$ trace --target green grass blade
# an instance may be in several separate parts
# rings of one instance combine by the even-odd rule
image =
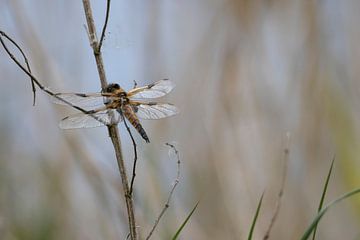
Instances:
[[[301,240],[307,240],[310,236],[312,232],[315,228],[316,226],[323,216],[327,211],[331,207],[343,200],[348,198],[356,194],[360,193],[360,188],[359,188],[345,194],[331,202],[322,209],[314,219],[312,223],[310,225],[306,230],[304,234],[301,238]]]
[[[199,203],[198,201],[196,204],[185,220],[179,228],[175,234],[172,238],[172,240],[174,240],[178,239],[178,237],[185,226],[196,209]]]
[[[318,214],[321,211],[324,201],[328,186],[328,185],[332,171],[334,162],[335,160],[335,155],[334,157],[331,164],[326,180],[323,190],[323,191],[319,205],[318,210]],[[318,224],[316,223],[313,233],[313,237],[312,240],[315,240],[316,235],[317,227]]]
[[[260,199],[260,200],[258,204],[256,212],[254,217],[252,223],[248,236],[248,240],[251,240],[252,238],[253,233],[255,226],[260,210],[261,207],[264,194],[263,192]]]

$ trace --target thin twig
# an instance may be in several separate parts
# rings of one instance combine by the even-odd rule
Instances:
[[[35,84],[44,92],[53,97],[61,101],[75,109],[80,111],[90,116],[105,125],[107,124],[105,121],[94,114],[94,111],[88,111],[78,106],[74,105],[70,102],[62,98],[56,93],[52,92],[49,88],[47,88],[39,82],[37,78],[31,73],[29,63],[27,62],[28,69],[25,68],[13,54],[12,54],[3,40],[1,36],[5,37],[21,51],[25,59],[26,58],[27,60],[26,56],[23,51],[17,43],[10,37],[5,33],[2,31],[0,31],[0,42],[3,47],[12,60],[19,66],[22,71],[24,71],[31,79],[33,85],[34,83],[34,90],[35,88]],[[34,91],[34,95],[36,90]]]
[[[6,38],[19,50],[23,57],[27,67],[27,69],[31,74],[31,69],[27,58],[23,51],[20,47],[15,41],[2,31],[0,29],[0,34]],[[36,90],[34,80],[31,76],[31,80],[33,95],[33,106],[35,106],[36,96]],[[2,41],[3,47],[4,45]]]
[[[30,77],[35,89],[35,84],[44,92],[53,97],[57,99],[62,101],[68,105],[86,114],[92,115],[91,112],[81,108],[63,99],[49,89],[42,85],[38,79],[32,74],[30,70],[30,66],[27,60],[27,58],[23,51],[17,43],[10,37],[4,32],[0,30],[0,42],[6,52],[9,56],[16,64],[22,71]],[[1,36],[3,36],[6,38],[13,44],[17,47],[22,54],[26,60],[26,63],[28,67],[28,69],[25,68],[20,62],[12,53],[7,46],[3,40]],[[32,91],[35,93],[36,89],[35,91]]]
[[[272,228],[275,223],[280,210],[282,197],[283,197],[284,189],[286,180],[287,172],[287,168],[290,150],[290,135],[291,134],[287,133],[286,145],[283,151],[283,163],[282,176],[280,189],[278,194],[278,198],[276,204],[274,212],[267,230],[265,236],[264,234],[263,240],[265,240],[269,239]]]
[[[134,160],[132,170],[132,176],[130,186],[130,190],[129,192],[132,197],[133,190],[133,186],[136,175],[136,166],[138,157],[137,156],[137,146],[134,138],[129,127],[128,126],[126,122],[126,119],[124,119],[124,124],[131,138],[133,144],[134,156]]]
[[[34,96],[33,104],[35,104],[35,95],[36,91],[34,82],[40,87],[41,84],[35,79],[31,73],[30,64],[29,66],[28,60],[26,56],[20,46],[10,37],[4,32],[0,30],[0,41],[5,50],[12,60],[31,78],[32,86],[32,88]],[[24,58],[26,64],[28,69],[25,69],[25,68],[13,55],[7,47],[1,36],[3,36],[11,42],[21,53]]]
[[[168,208],[169,208],[171,199],[175,189],[177,186],[179,182],[180,178],[180,160],[179,153],[175,146],[173,144],[167,143],[165,144],[170,147],[174,152],[176,154],[177,160],[177,174],[173,184],[173,186],[170,191],[166,202],[162,210],[156,220],[151,230],[146,238],[146,240],[149,240],[157,226],[162,217]]]
[[[30,77],[33,84],[36,84],[42,91],[55,98],[62,101],[68,105],[80,111],[93,117],[97,120],[101,122],[102,122],[102,120],[93,115],[90,111],[85,110],[63,99],[49,89],[44,86],[40,82],[31,72],[29,63],[25,54],[19,45],[10,37],[4,32],[0,30],[0,42],[3,47],[8,55],[16,64],[20,69]],[[2,38],[3,35],[6,39],[7,39],[14,45],[15,45],[22,54],[24,58],[27,65],[28,69],[25,68],[15,56],[14,56],[5,43]],[[117,158],[119,158],[119,152],[121,155],[121,151],[119,151],[120,147],[120,143],[114,143],[115,151],[117,155]],[[112,130],[109,130],[109,136],[113,136],[117,134],[117,130],[115,130],[115,134]],[[125,175],[122,172],[121,176]]]
[[[105,37],[105,33],[109,17],[110,9],[110,4],[111,0],[107,0],[107,4],[106,15],[104,25],[102,31],[101,37],[98,45],[97,52],[100,52],[101,50],[102,44]]]
[[[108,126],[109,134],[113,143],[117,160],[118,161],[119,169],[122,180],[128,213],[130,233],[132,240],[136,240],[137,238],[135,221],[133,204],[131,196],[129,193],[129,189],[127,179],[125,166],[122,155],[120,139],[119,138],[116,124],[111,126]],[[25,68],[10,51],[5,43],[2,38],[2,36],[6,38],[13,44],[16,46],[26,59],[27,59],[24,53],[17,43],[10,37],[4,32],[0,30],[0,42],[6,52],[9,56],[23,72],[27,74],[31,79],[32,83],[36,84],[40,89],[49,95],[86,114],[88,114],[93,117],[97,120],[103,122],[91,114],[91,112],[74,105],[67,101],[63,99],[49,89],[42,85],[38,80],[31,72],[31,71]],[[103,90],[107,84],[102,60],[101,53],[94,50],[97,45],[94,22],[92,17],[90,5],[89,1],[85,0],[83,2],[88,22],[89,30],[89,36],[91,44],[93,48],[96,60],[100,78]],[[26,61],[26,62],[28,66],[28,62]]]
[[[131,240],[137,240],[136,224],[132,197],[129,191],[129,188],[127,175],[121,148],[121,144],[119,136],[118,129],[116,125],[108,126],[109,135],[113,143],[120,173],[124,192],[127,209],[129,225],[130,236]],[[96,62],[102,89],[105,89],[108,84],[107,83],[104,67],[101,51],[99,51],[95,25],[94,21],[91,7],[90,0],[83,0],[83,5],[85,13],[90,41],[90,44],[93,50]]]

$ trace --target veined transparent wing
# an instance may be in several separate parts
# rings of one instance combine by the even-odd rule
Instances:
[[[105,109],[107,110],[95,111],[93,112],[95,113],[84,114],[86,113],[80,113],[76,114],[66,117],[60,121],[59,126],[62,129],[68,129],[85,128],[100,127],[98,126],[111,125],[116,124],[122,121],[122,116],[114,109]]]
[[[141,87],[130,90],[127,94],[128,97],[132,99],[153,98],[158,98],[163,96],[167,94],[175,87],[174,83],[167,79],[163,79],[154,83]]]
[[[132,105],[134,110],[134,111],[139,118],[144,119],[159,119],[172,116],[178,114],[179,112],[178,108],[175,106],[171,104],[167,103],[143,103],[137,102]]]
[[[88,94],[80,93],[58,93],[51,97],[53,98],[52,99],[53,103],[63,105],[73,106],[77,106],[86,109],[84,110],[89,110],[100,107],[104,105],[104,102],[108,101],[110,95],[107,93],[92,93]]]

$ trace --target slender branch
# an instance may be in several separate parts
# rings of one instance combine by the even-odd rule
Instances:
[[[34,96],[34,104],[35,102],[35,93],[36,91],[35,84],[43,91],[49,95],[86,114],[88,114],[93,117],[102,123],[101,119],[96,118],[91,112],[74,105],[71,103],[63,99],[49,89],[42,85],[40,82],[31,72],[30,66],[26,56],[20,46],[10,37],[4,32],[0,30],[0,42],[6,52],[9,56],[22,71],[30,77],[32,84]],[[122,155],[120,139],[118,134],[118,130],[116,125],[111,125],[113,126],[108,126],[109,134],[113,143],[121,177],[123,185],[128,213],[129,222],[130,234],[132,240],[136,240],[137,238],[133,204],[131,196],[129,193],[128,181],[127,179],[125,166]],[[89,1],[85,0],[83,1],[89,29],[89,38],[94,51],[101,83],[103,90],[107,85],[107,83],[102,59],[101,52],[96,51],[96,46],[98,46],[96,38],[94,22],[92,17],[90,5]],[[21,53],[25,60],[27,67],[26,69],[15,56],[14,56],[5,43],[2,37],[4,37],[10,41]]]
[[[106,78],[102,56],[101,52],[97,51],[98,47],[98,42],[96,34],[95,22],[94,21],[91,7],[90,0],[83,0],[83,5],[85,13],[86,18],[89,37],[90,44],[92,48],[94,53],[98,71],[102,89],[105,89],[108,84]]]
[[[120,173],[124,192],[127,209],[129,225],[130,235],[131,240],[137,240],[136,223],[134,214],[134,210],[132,197],[129,191],[129,187],[128,182],[124,161],[121,148],[121,144],[118,132],[118,129],[116,125],[111,125],[113,126],[108,126],[109,135],[113,143]],[[97,39],[95,25],[91,8],[90,0],[83,0],[83,5],[87,22],[90,44],[93,50],[96,62],[100,80],[102,89],[103,89],[107,86],[107,82],[104,67],[102,56]]]
[[[30,66],[26,56],[23,51],[17,43],[5,33],[2,31],[0,31],[0,42],[3,47],[9,56],[17,65],[17,66],[29,76],[33,85],[34,100],[35,102],[35,93],[36,91],[35,84],[44,92],[56,99],[60,100],[61,101],[75,109],[79,110],[83,113],[88,115],[107,126],[107,124],[105,121],[94,114],[96,112],[89,110],[91,111],[88,111],[78,106],[74,105],[70,102],[62,98],[56,93],[52,92],[49,88],[47,88],[39,82],[37,78],[32,74],[30,70]],[[2,36],[6,37],[9,41],[17,47],[22,54],[25,59],[26,59],[27,69],[22,65],[16,57],[12,54],[3,40],[1,36]]]
[[[105,33],[109,17],[110,9],[110,4],[111,0],[107,0],[107,4],[106,15],[104,25],[102,31],[101,37],[98,45],[97,52],[100,52],[101,50],[102,44],[105,37]]]
[[[131,138],[133,144],[134,156],[134,160],[132,170],[132,176],[130,186],[130,190],[129,192],[132,197],[133,190],[133,186],[136,175],[136,166],[138,157],[137,156],[137,146],[134,138],[129,127],[128,126],[126,122],[126,119],[124,119],[124,124]]]
[[[156,228],[159,222],[168,208],[169,208],[171,199],[175,189],[177,186],[179,182],[180,178],[180,159],[178,150],[176,148],[173,144],[167,143],[165,144],[170,147],[174,152],[177,158],[177,174],[173,184],[173,186],[170,191],[166,202],[162,210],[156,220],[151,230],[146,238],[146,240],[149,240]]]
[[[49,89],[42,85],[38,80],[31,72],[29,64],[27,60],[26,56],[18,44],[10,37],[4,32],[0,30],[0,42],[6,52],[9,56],[23,72],[27,74],[31,79],[33,86],[33,91],[35,95],[35,84],[43,91],[49,95],[86,114],[90,115],[102,123],[102,121],[91,114],[91,112],[74,105],[67,101],[63,99]],[[129,222],[130,234],[132,240],[137,240],[136,226],[135,221],[133,204],[131,194],[129,194],[129,190],[125,166],[121,150],[121,145],[118,133],[117,126],[113,125],[112,126],[108,126],[109,134],[113,143],[121,177],[125,196],[128,213]],[[107,85],[107,83],[102,59],[101,52],[96,52],[96,46],[98,46],[96,38],[94,22],[92,16],[90,4],[88,0],[83,0],[84,7],[86,14],[88,24],[89,32],[89,37],[92,48],[93,48],[96,61],[101,83],[103,90]],[[29,69],[26,69],[20,62],[11,52],[3,40],[2,36],[9,40],[12,44],[16,46],[22,54]]]
[[[263,240],[265,240],[269,239],[272,228],[275,223],[280,210],[281,205],[281,201],[283,196],[285,185],[287,172],[287,168],[290,150],[290,136],[291,135],[287,134],[286,145],[283,151],[283,163],[282,176],[280,189],[278,194],[278,198],[276,204],[274,212],[267,230],[263,238]]]
[[[33,94],[34,94],[33,100],[33,104],[35,104],[35,96],[36,91],[34,82],[40,87],[41,85],[34,77],[31,72],[30,66],[27,58],[20,46],[10,37],[4,32],[0,30],[0,41],[3,47],[12,60],[31,78]],[[7,47],[1,36],[3,36],[11,42],[21,53],[24,58],[26,65],[27,65],[27,69],[17,60]]]
[[[19,50],[23,57],[27,67],[27,71],[28,69],[29,73],[31,73],[31,69],[27,58],[20,46],[11,38],[5,33],[4,32],[0,30],[0,34],[6,38]],[[35,106],[36,96],[36,90],[34,80],[31,76],[31,82],[33,94],[33,106]],[[8,50],[4,44],[2,40],[1,41],[1,42],[4,47],[7,51],[9,54]]]
[[[81,108],[65,100],[58,96],[58,94],[53,92],[40,83],[40,82],[31,72],[29,63],[25,54],[19,45],[10,37],[4,32],[0,30],[0,42],[6,52],[9,56],[23,72],[29,76],[31,80],[35,90],[33,90],[34,94],[35,94],[36,88],[35,89],[35,84],[44,92],[53,97],[82,112],[86,114],[88,114],[92,116],[96,119],[102,122],[101,119],[97,119],[96,117],[91,114],[91,112]],[[3,36],[8,39],[11,43],[17,47],[22,54],[25,60],[28,69],[25,68],[20,62],[12,53],[7,46],[3,40],[1,36]]]

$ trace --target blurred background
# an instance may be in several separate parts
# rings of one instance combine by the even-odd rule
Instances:
[[[198,200],[199,206],[181,235],[181,239],[246,239],[260,195],[265,191],[263,203],[253,239],[263,239],[274,212],[284,167],[284,149],[289,148],[287,174],[280,212],[269,239],[299,239],[316,214],[324,182],[332,159],[336,156],[334,169],[326,199],[326,203],[351,189],[360,187],[359,142],[360,94],[360,55],[359,0],[290,1],[275,0],[145,1],[112,1],[110,17],[103,49],[103,55],[108,82],[118,82],[126,90],[132,88],[135,79],[140,86],[167,77],[178,85],[164,101],[172,102],[180,108],[181,114],[168,119],[142,122],[151,140],[147,145],[133,129],[138,146],[139,157],[134,197],[138,230],[142,238],[146,236],[164,205],[176,175],[176,157],[164,144],[169,142],[177,146],[181,160],[181,178],[169,208],[154,234],[153,239],[170,239]],[[112,144],[105,128],[64,131],[58,128],[59,119],[76,112],[72,108],[52,104],[48,96],[38,90],[36,107],[32,107],[32,93],[29,79],[1,49],[0,60],[0,239],[126,239],[128,232],[126,211],[119,173]],[[97,70],[84,25],[85,19],[81,1],[0,0],[0,27],[20,44],[28,57],[34,74],[45,85],[57,92],[92,92],[101,90]],[[355,197],[331,209],[318,226],[318,239],[360,239],[360,198]],[[125,159],[129,173],[133,160],[132,143],[124,127],[119,125]],[[99,36],[105,15],[106,1],[91,1]]]

